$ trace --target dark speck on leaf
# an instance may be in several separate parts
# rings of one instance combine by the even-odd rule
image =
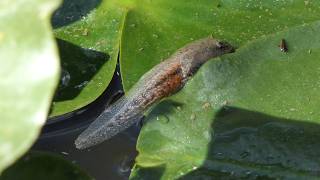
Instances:
[[[283,39],[282,39],[279,46],[281,52],[288,52],[288,47],[287,49],[286,41]]]

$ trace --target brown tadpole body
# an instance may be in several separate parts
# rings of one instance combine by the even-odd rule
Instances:
[[[226,42],[211,38],[204,38],[188,44],[179,50],[166,60],[155,66],[141,77],[137,83],[121,98],[104,111],[86,130],[79,135],[75,142],[76,147],[79,149],[84,149],[100,143],[112,137],[126,129],[142,118],[144,112],[153,104],[159,101],[165,97],[169,96],[181,89],[189,78],[197,71],[200,66],[210,59],[234,51],[233,47]]]

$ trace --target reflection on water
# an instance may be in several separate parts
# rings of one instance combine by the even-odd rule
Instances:
[[[137,138],[138,130],[135,126],[124,133],[122,133],[110,140],[103,143],[99,145],[83,151],[77,150],[74,146],[74,140],[84,128],[80,128],[73,131],[65,132],[61,131],[61,133],[53,135],[54,136],[39,139],[33,148],[35,150],[48,151],[56,153],[62,155],[66,159],[78,165],[89,174],[98,180],[101,179],[111,179],[115,180],[120,179],[127,179],[130,173],[130,170],[134,163],[134,159],[137,154],[135,147],[136,142],[131,137]]]
[[[68,86],[69,83],[71,78],[70,74],[67,70],[63,69],[62,68],[60,82],[59,86],[61,86],[58,88],[63,88]]]
[[[125,178],[129,177],[131,170],[132,166],[134,163],[134,158],[136,157],[132,156],[124,156],[120,161],[117,168],[117,171],[119,175],[124,177]]]

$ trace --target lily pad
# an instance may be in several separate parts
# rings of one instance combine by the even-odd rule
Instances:
[[[320,2],[313,0],[305,1],[301,0],[295,1],[253,1],[247,2],[231,0],[204,0],[200,2],[196,1],[142,0],[99,0],[87,1],[65,0],[62,6],[55,14],[52,21],[58,41],[62,62],[62,70],[60,85],[55,97],[50,116],[55,116],[67,113],[83,107],[95,100],[105,90],[111,79],[115,68],[120,46],[121,46],[120,55],[121,73],[125,92],[147,71],[174,52],[175,50],[188,42],[211,35],[218,38],[226,39],[236,46],[240,46],[253,39],[278,31],[284,30],[288,28],[317,20],[320,7]]]
[[[320,21],[314,23],[293,28],[283,32],[261,38],[241,47],[234,53],[210,60],[197,73],[180,92],[157,105],[147,117],[147,121],[140,134],[137,147],[139,154],[136,160],[136,164],[131,175],[131,179],[179,179],[195,179],[226,178],[243,179],[269,178],[292,179],[316,179],[320,168],[320,142],[318,141],[320,132],[319,109],[320,101],[320,37],[318,31],[320,27]],[[288,53],[280,51],[278,45],[283,37],[287,41]]]
[[[0,73],[1,77],[0,86],[0,117],[1,121],[0,132],[0,173],[24,153],[28,150],[37,137],[43,124],[45,123],[52,97],[58,81],[59,68],[57,51],[49,22],[51,14],[61,1],[57,0],[48,0],[44,1],[34,0],[22,0],[13,2],[9,0],[2,0],[0,3]]]
[[[212,35],[215,38],[225,39],[232,44],[239,47],[254,39],[299,25],[319,20],[320,6],[320,1],[315,0],[275,1],[268,1],[254,0],[250,1],[228,0],[203,0],[199,1],[171,0],[136,0],[129,10],[126,19],[122,37],[120,62],[121,64],[121,73],[123,80],[124,90],[126,91],[148,70],[169,56],[180,47],[191,41]]]
[[[39,180],[43,179],[52,180],[58,180],[56,179],[63,180],[90,180],[94,178],[92,178],[77,166],[59,156],[48,153],[40,152],[31,152],[23,157],[12,166],[7,169],[3,173],[0,177],[0,180],[21,180],[19,179],[28,180]]]
[[[52,23],[55,28],[54,33],[57,39],[60,52],[62,70],[59,87],[55,96],[50,116],[55,116],[64,114],[86,106],[100,96],[106,88],[111,80],[116,66],[118,55],[122,30],[127,10],[114,1],[100,0],[87,1],[85,0],[65,0],[61,7],[55,13],[52,19]]]

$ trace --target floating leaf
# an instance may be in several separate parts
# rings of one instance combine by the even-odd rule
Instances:
[[[320,27],[320,21],[312,24],[298,27],[271,36],[267,36],[239,48],[235,53],[211,60],[202,67],[199,71],[180,92],[159,104],[147,117],[147,121],[140,134],[137,147],[139,153],[135,167],[131,175],[131,179],[143,179],[144,177],[162,179],[189,179],[232,178],[246,178],[315,179],[319,173],[320,165],[319,155],[320,149],[319,137],[320,131],[319,119],[320,114],[318,110],[320,99],[320,39],[318,31]],[[278,45],[283,37],[287,41],[288,53],[280,51]],[[159,120],[163,115],[169,120],[165,123]]]
[[[2,0],[0,3],[0,74],[1,78],[0,85],[0,117],[1,121],[0,132],[0,172],[15,161],[19,157],[28,150],[39,134],[40,130],[46,119],[51,101],[58,79],[58,72],[59,68],[57,52],[49,22],[51,14],[61,1],[55,0],[40,1],[36,0],[22,0],[13,2],[8,0]]]
[[[55,116],[67,113],[83,107],[94,101],[97,97],[101,95],[108,85],[114,73],[117,61],[123,24],[125,19],[126,9],[120,6],[115,1],[97,0],[90,1],[82,0],[66,0],[60,8],[56,12],[52,20],[54,27],[56,27],[55,32],[60,52],[62,68],[61,78],[59,87],[55,97],[50,116]]]
[[[187,43],[200,38],[207,37],[211,35],[216,38],[225,39],[232,44],[239,47],[251,40],[276,32],[278,32],[302,24],[319,20],[320,6],[320,1],[315,0],[275,1],[266,1],[254,0],[250,1],[228,0],[205,0],[197,1],[193,0],[189,1],[181,0],[137,0],[132,8],[130,8],[126,18],[121,46],[121,73],[123,80],[124,88],[126,91],[147,71],[155,65],[167,58],[175,51]]]
[[[52,23],[56,27],[55,34],[58,39],[63,68],[60,85],[54,100],[51,116],[60,115],[81,108],[95,100],[105,89],[110,81],[114,71],[119,51],[120,42],[121,38],[120,63],[124,88],[126,92],[143,74],[161,61],[165,59],[178,48],[191,41],[211,35],[218,38],[226,39],[236,46],[240,46],[253,39],[278,31],[317,20],[320,7],[320,1],[267,1],[263,2],[257,1],[250,2],[222,0],[183,1],[179,0],[174,2],[167,0],[137,0],[133,1],[123,0],[103,0],[85,1],[67,0],[55,14]]]

